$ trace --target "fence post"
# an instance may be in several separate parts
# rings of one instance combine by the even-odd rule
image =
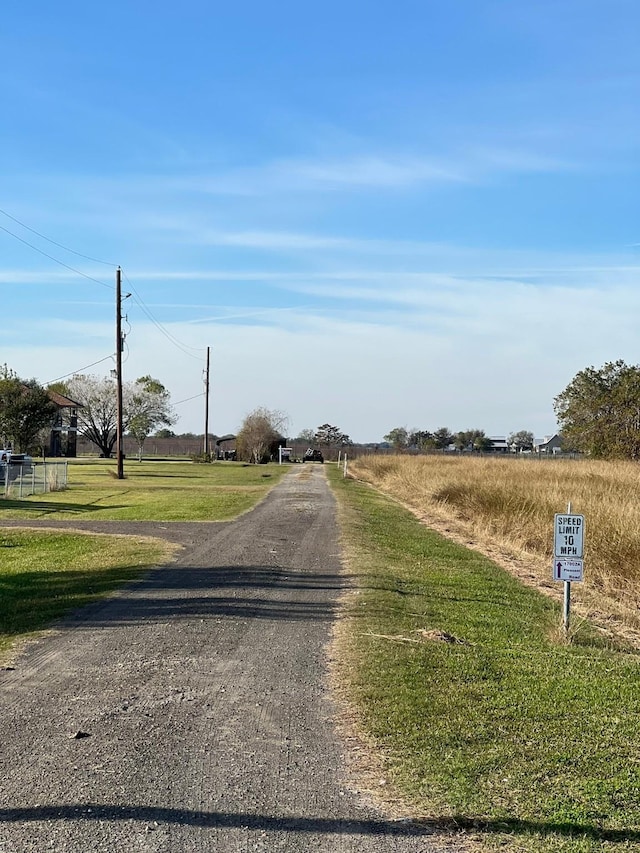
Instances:
[[[345,450],[344,456],[344,460],[343,477],[346,478],[347,476],[347,454]]]

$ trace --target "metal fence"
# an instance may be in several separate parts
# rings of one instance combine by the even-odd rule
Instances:
[[[0,492],[4,493],[5,497],[14,498],[21,498],[35,494],[41,494],[66,488],[68,473],[68,461],[57,461],[55,462],[31,462],[23,464],[3,464],[0,468]]]

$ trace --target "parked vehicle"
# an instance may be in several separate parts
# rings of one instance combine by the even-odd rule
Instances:
[[[26,454],[16,453],[9,449],[0,449],[0,483],[5,483],[16,479],[21,475],[30,474],[33,469],[33,462],[32,457]]]
[[[316,449],[308,448],[303,457],[302,462],[316,462],[323,463],[324,461],[323,455],[320,450]]]

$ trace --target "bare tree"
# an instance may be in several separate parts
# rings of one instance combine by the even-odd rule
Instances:
[[[236,444],[238,458],[258,464],[269,457],[273,451],[272,448],[283,438],[282,431],[287,427],[288,417],[283,412],[276,410],[270,410],[264,407],[259,407],[246,416],[237,435]]]
[[[108,458],[111,454],[116,442],[117,414],[117,402],[116,383],[114,379],[92,375],[76,375],[65,384],[67,393],[84,406],[78,410],[78,427],[81,434],[99,447],[102,456]],[[156,426],[173,423],[173,415],[170,408],[169,393],[158,381],[146,375],[133,383],[126,383],[123,387],[123,429],[131,429],[140,444],[142,434],[145,439]]]

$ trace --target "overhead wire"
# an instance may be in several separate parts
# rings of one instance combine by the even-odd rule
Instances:
[[[135,301],[155,326],[169,341],[186,355],[197,360],[201,360],[201,355],[194,355],[194,353],[202,353],[204,348],[191,347],[178,339],[167,330],[154,316],[145,304],[127,275],[123,270],[122,273],[131,291]]]
[[[174,403],[171,404],[175,406],[200,398],[205,396],[205,392],[200,392],[200,393],[193,396]]]
[[[95,258],[76,251],[50,238],[33,228],[22,222],[4,210],[0,208],[0,213],[27,230],[48,242],[70,253],[87,260],[108,266],[115,267],[118,265],[116,264]]]
[[[63,267],[85,278],[111,290],[115,287],[92,277],[54,257],[28,241],[20,237],[4,226],[0,225],[0,229],[22,243],[26,245],[35,251],[53,261]]]
[[[145,304],[128,277],[123,270],[123,275],[133,293],[135,301],[151,321],[168,340],[185,354],[195,359],[200,359],[193,353],[201,353],[203,348],[192,347],[176,338],[154,317],[150,310]],[[92,257],[76,251],[65,245],[48,237],[0,208],[0,213],[22,227],[53,245],[82,258],[109,266],[117,266],[116,264]],[[4,226],[0,225],[0,229],[42,255],[69,270],[113,291],[114,286],[98,280],[65,263],[19,236]]]
[[[97,361],[85,366],[77,369],[69,373],[44,383],[46,385],[50,385],[61,380],[77,374],[94,366],[110,359],[114,359],[114,353],[109,355]]]
[[[193,353],[203,353],[203,348],[192,347],[181,341],[169,332],[155,317],[139,295],[126,273],[121,271],[131,290],[137,304],[156,327],[171,343],[189,357],[199,360],[199,356]],[[115,289],[114,285],[110,285],[95,278],[69,265],[16,234],[1,224],[0,230],[52,261],[84,278],[111,290]],[[0,213],[23,228],[34,234],[40,238],[74,255],[93,262],[115,267],[117,265],[76,251],[65,245],[48,237],[0,208]],[[48,384],[59,381],[115,357],[110,355],[95,362],[52,380]],[[201,393],[178,403],[176,405],[205,395],[203,391]],[[126,350],[126,361],[130,353],[125,334],[124,339]]]

